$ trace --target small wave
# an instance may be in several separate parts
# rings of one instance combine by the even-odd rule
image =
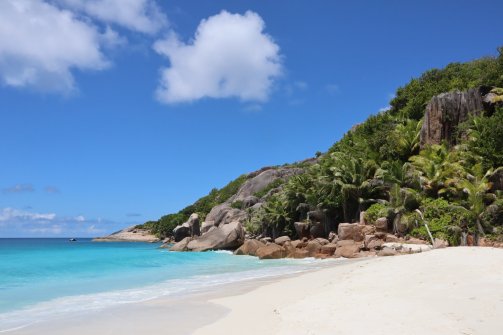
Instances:
[[[224,250],[217,250],[213,251],[214,253],[227,254],[233,255],[233,252],[232,251]]]
[[[214,287],[231,283],[274,277],[289,274],[304,272],[310,269],[315,269],[323,263],[318,260],[305,258],[301,260],[290,260],[286,259],[278,260],[282,266],[273,266],[237,272],[201,275],[184,278],[173,279],[157,284],[139,288],[106,292],[93,294],[69,296],[38,303],[27,308],[0,314],[0,332],[5,332],[42,321],[63,317],[77,313],[97,311],[117,305],[146,301],[161,297],[181,295],[204,291]],[[228,251],[214,251],[218,253],[233,253]]]

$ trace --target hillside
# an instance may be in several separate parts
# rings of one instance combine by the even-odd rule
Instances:
[[[397,90],[388,110],[372,116],[349,131],[325,153],[305,162],[277,167],[269,167],[239,177],[221,189],[214,189],[207,195],[177,213],[165,215],[156,221],[149,221],[141,226],[162,238],[172,236],[174,228],[186,222],[175,231],[175,241],[194,234],[192,226],[202,221],[201,234],[237,221],[243,226],[248,237],[258,236],[275,238],[284,234],[294,237],[326,237],[342,223],[358,222],[362,220],[375,224],[378,219],[385,218],[388,230],[398,236],[428,237],[422,221],[427,221],[434,236],[446,240],[452,245],[476,244],[483,235],[486,241],[501,240],[503,235],[503,61],[503,48],[498,48],[498,57],[486,57],[466,63],[452,63],[442,69],[432,69]],[[224,246],[235,249],[244,239],[239,233],[238,244]]]

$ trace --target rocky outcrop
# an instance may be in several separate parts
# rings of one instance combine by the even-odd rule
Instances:
[[[173,231],[173,235],[176,243],[187,237],[192,237],[200,235],[200,228],[199,217],[197,213],[193,213],[186,222],[181,225],[176,226]]]
[[[192,239],[192,237],[186,237],[180,241],[169,248],[170,251],[178,251],[176,252],[188,251],[187,245]]]
[[[310,233],[309,224],[305,222],[295,222],[294,225],[298,238],[300,238],[300,239],[309,237]]]
[[[257,256],[256,251],[260,248],[266,246],[266,244],[260,241],[254,239],[250,239],[245,241],[242,246],[237,249],[234,253],[236,255],[244,255]]]
[[[363,241],[364,237],[363,230],[365,226],[366,225],[362,225],[355,223],[340,223],[338,229],[338,236],[340,240],[346,240]]]
[[[341,257],[350,258],[354,258],[358,257],[358,254],[361,248],[361,243],[356,242],[353,240],[341,240],[337,242],[336,246],[336,250],[334,255],[336,258]]]
[[[150,231],[145,229],[140,229],[135,226],[129,227],[104,237],[99,237],[92,240],[95,242],[116,242],[120,241],[131,242],[160,242],[160,239],[156,236],[150,233]]]
[[[273,182],[279,179],[286,179],[294,175],[302,173],[305,170],[298,168],[284,167],[286,168],[268,168],[264,170],[259,170],[258,172],[250,174],[249,177],[242,186],[241,186],[236,194],[230,198],[228,202],[231,203],[237,201],[242,201],[246,199],[250,196],[253,196],[257,193],[263,190],[267,187]]]
[[[209,231],[213,226],[218,227],[235,221],[239,222],[243,224],[248,218],[248,214],[244,211],[240,209],[233,208],[227,203],[223,203],[212,208],[210,212],[206,217],[205,221],[202,226],[202,232],[203,234]]]
[[[244,229],[239,221],[234,221],[230,223],[219,225],[216,229],[212,229],[199,237],[192,239],[187,245],[187,249],[190,251],[202,251],[224,249],[235,249],[241,246],[244,242]]]
[[[275,243],[279,245],[281,245],[286,244],[284,243],[292,240],[287,236],[282,236],[277,238],[274,240],[274,244]]]
[[[287,255],[286,249],[281,246],[280,246],[276,244],[272,243],[265,246],[261,247],[256,250],[256,255],[261,259],[277,259],[286,257]]]
[[[421,148],[429,144],[439,144],[445,141],[451,145],[455,145],[457,141],[456,136],[456,130],[459,124],[467,120],[470,115],[478,115],[484,110],[491,110],[496,100],[491,92],[492,88],[484,87],[470,89],[462,92],[458,91],[443,93],[432,98],[426,107],[424,120],[420,134],[420,144]]]

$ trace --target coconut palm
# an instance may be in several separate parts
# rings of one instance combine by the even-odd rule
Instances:
[[[484,236],[484,230],[481,221],[481,216],[485,209],[485,201],[487,198],[488,194],[487,194],[491,187],[491,184],[488,179],[493,171],[489,170],[484,173],[483,166],[479,163],[474,166],[471,172],[474,174],[468,174],[466,178],[461,183],[464,192],[467,196],[466,201],[466,206],[471,212],[475,218],[476,235],[476,242],[479,234]]]
[[[385,188],[381,180],[374,177],[377,170],[377,165],[372,161],[353,157],[343,153],[338,152],[332,154],[334,163],[331,169],[333,176],[333,184],[340,190],[344,219],[347,221],[357,220],[362,209],[366,205],[377,202],[377,199],[383,199]]]
[[[420,152],[419,155],[413,156],[409,159],[419,178],[421,188],[426,195],[431,197],[435,197],[446,194],[445,188],[453,178],[462,178],[466,173],[461,159],[462,155],[458,151],[454,150],[450,152],[444,145],[431,145]]]
[[[262,218],[266,229],[270,229],[272,234],[269,234],[274,238],[280,236],[284,231],[287,226],[290,222],[290,215],[288,209],[288,202],[286,198],[282,195],[272,195],[268,200],[262,207],[263,211]]]
[[[420,136],[420,132],[422,124],[422,120],[415,120],[409,119],[402,123],[398,124],[394,130],[394,134],[397,141],[397,150],[401,158],[406,160],[409,157],[418,153],[419,152]]]

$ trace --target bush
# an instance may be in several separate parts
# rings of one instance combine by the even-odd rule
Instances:
[[[388,217],[389,215],[389,209],[388,207],[384,205],[379,203],[376,203],[372,205],[365,211],[365,219],[368,223],[373,224],[375,224],[375,222],[378,218],[383,217]]]
[[[434,200],[429,198],[424,201],[422,206],[424,218],[434,238],[440,238],[448,241],[450,245],[459,245],[461,232],[464,230],[474,232],[475,228],[472,223],[475,221],[472,213],[460,206],[452,204],[445,200],[440,198]],[[420,225],[411,231],[411,235],[425,239],[429,239],[429,237],[423,223],[420,221]]]
[[[232,202],[230,206],[233,208],[238,209],[243,209],[244,206],[243,201],[239,200]]]
[[[497,199],[493,204],[489,205],[486,209],[482,214],[481,219],[483,226],[503,226],[503,199]]]

